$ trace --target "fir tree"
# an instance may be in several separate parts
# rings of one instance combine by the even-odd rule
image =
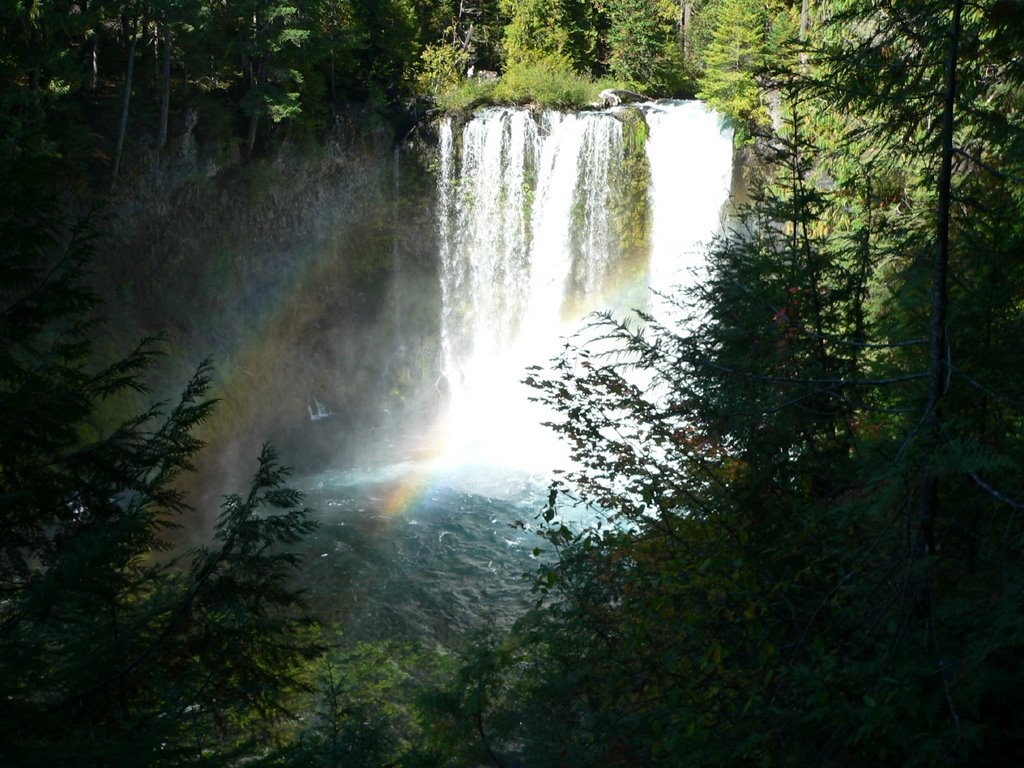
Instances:
[[[764,116],[756,75],[764,66],[762,52],[765,25],[763,7],[754,0],[724,0],[718,11],[713,33],[705,53],[705,71],[698,94],[699,98],[728,118],[736,128],[746,132],[748,126],[763,122]]]

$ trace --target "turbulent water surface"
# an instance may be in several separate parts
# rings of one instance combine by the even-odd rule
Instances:
[[[545,558],[549,550],[535,529],[535,518],[545,499],[543,476],[478,467],[451,472],[433,470],[428,483],[423,467],[404,463],[373,471],[327,472],[302,482],[308,504],[316,510],[320,526],[310,541],[306,585],[316,608],[326,617],[339,622],[347,636],[358,639],[401,638],[453,642],[475,628],[488,624],[503,625],[514,619],[531,601],[529,575],[537,565],[535,549]]]

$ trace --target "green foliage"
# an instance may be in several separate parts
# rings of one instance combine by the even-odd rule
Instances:
[[[482,105],[500,104],[515,105],[529,105],[570,110],[584,108],[596,102],[601,89],[608,86],[607,82],[599,84],[592,81],[589,77],[577,74],[559,57],[540,57],[511,67],[498,81],[472,77],[461,78],[437,96],[437,104],[446,111],[466,112]]]
[[[729,71],[729,62],[706,60],[711,29],[756,35],[751,44],[770,55],[775,42],[764,37],[764,19],[723,14],[725,0],[689,3],[691,21],[684,30],[683,6],[673,0],[546,0],[450,3],[403,0],[313,0],[303,3],[269,0],[214,4],[191,0],[155,0],[149,3],[67,5],[61,0],[5,8],[0,26],[0,101],[4,107],[0,134],[43,133],[52,149],[87,175],[102,174],[115,153],[131,168],[152,147],[152,135],[164,130],[167,142],[160,149],[173,148],[186,115],[199,116],[196,134],[214,152],[235,153],[240,144],[259,154],[286,140],[310,141],[330,128],[332,110],[344,101],[368,103],[385,114],[407,109],[411,94],[431,95],[446,109],[465,110],[488,100],[492,84],[462,78],[468,67],[499,72],[510,81],[496,99],[504,103],[536,102],[568,109],[587,105],[582,83],[587,77],[612,77],[622,86],[651,95],[690,96],[701,72]],[[119,155],[117,111],[128,57],[135,63],[126,145]],[[722,94],[709,85],[710,99],[744,116],[753,96],[745,91]],[[163,122],[165,87],[168,97],[167,123]],[[166,80],[161,57],[169,54]]]
[[[709,46],[705,54],[706,68],[698,94],[708,105],[722,114],[743,137],[750,135],[749,127],[765,122],[766,114],[761,102],[756,73],[763,68],[765,63],[761,54],[764,40],[764,10],[762,5],[752,0],[723,0]]]
[[[425,47],[422,54],[422,70],[418,78],[417,85],[420,92],[437,96],[453,89],[463,81],[470,59],[469,54],[463,46],[457,43],[442,42],[437,44],[430,44]]]
[[[192,677],[194,687],[190,727],[214,733],[219,723],[231,723],[244,732],[249,750],[265,747],[278,720],[290,717],[294,694],[302,689],[301,664],[317,652],[312,621],[305,615],[303,603],[290,581],[301,563],[298,554],[287,550],[316,528],[308,509],[300,507],[302,494],[283,485],[288,472],[279,465],[274,450],[264,446],[247,496],[229,495],[224,501],[214,530],[214,548],[203,548],[193,554],[188,581],[190,586],[181,620],[187,624],[184,643],[193,654],[178,671],[177,686]]]
[[[286,550],[312,527],[296,493],[282,487],[284,475],[270,449],[263,450],[251,491],[245,498],[229,496],[218,524],[214,549],[194,553],[190,568],[168,556],[168,533],[189,509],[179,483],[201,444],[192,434],[211,412],[209,363],[200,365],[175,404],[162,403],[120,419],[100,433],[96,413],[126,392],[145,393],[145,377],[158,353],[152,340],[110,365],[97,366],[92,350],[97,300],[84,282],[92,251],[92,238],[86,225],[65,226],[34,163],[17,159],[4,165],[0,310],[0,401],[7,415],[0,433],[0,522],[4,530],[0,556],[0,714],[6,724],[0,759],[5,765],[118,765],[127,766],[216,764],[262,750],[300,685],[299,663],[316,649],[302,631],[310,625],[289,582],[298,560]]]
[[[406,94],[414,77],[420,53],[420,45],[416,37],[416,17],[413,3],[409,0],[388,0],[381,2],[374,0],[360,0],[356,3],[358,27],[366,31],[366,43],[355,62],[356,68],[352,75],[366,83],[365,90],[371,103],[383,106],[393,103]]]
[[[236,32],[233,42],[242,64],[244,95],[239,102],[239,107],[250,119],[249,138],[250,150],[255,139],[259,120],[264,118],[276,123],[301,115],[300,92],[303,76],[299,70],[289,65],[290,61],[309,39],[308,20],[292,4],[270,0],[247,0],[223,9],[223,22]]]
[[[559,60],[564,67],[579,72],[586,72],[594,57],[597,41],[593,7],[585,0],[501,0],[501,8],[510,17],[504,33],[504,58],[506,69],[540,60]]]
[[[377,642],[338,647],[309,666],[312,692],[304,705],[306,713],[302,727],[278,758],[283,765],[320,766],[331,768],[352,765],[397,765],[433,768],[456,764],[451,744],[446,744],[433,701],[452,675],[452,660],[444,654],[394,642]]]
[[[606,42],[609,51],[608,68],[611,74],[629,82],[639,89],[652,85],[656,87],[663,86],[667,68],[682,64],[674,54],[681,52],[676,36],[675,26],[678,7],[676,3],[659,0],[606,0],[602,4],[608,16],[609,27]]]
[[[347,92],[349,75],[358,68],[360,51],[367,43],[368,31],[357,24],[356,11],[353,0],[320,0],[313,5],[314,34],[311,41],[313,49],[318,51],[327,84],[327,93],[332,101],[338,100],[339,93]]]
[[[659,22],[652,3],[647,0],[619,0],[608,3],[610,22],[608,41],[610,50],[609,67],[611,73],[628,81],[640,84],[647,82],[653,74],[655,57],[659,46],[657,36]]]
[[[438,95],[437,100],[438,106],[446,111],[459,112],[467,112],[481,105],[494,103],[496,99],[494,94],[497,82],[474,78],[465,78]]]
[[[540,106],[573,109],[581,108],[593,102],[596,97],[595,89],[589,78],[578,75],[560,57],[540,57],[518,63],[509,68],[495,86],[493,96],[499,103],[520,104],[532,103]]]

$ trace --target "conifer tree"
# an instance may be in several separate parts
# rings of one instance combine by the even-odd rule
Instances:
[[[712,36],[704,55],[706,67],[698,95],[702,100],[728,118],[738,130],[745,131],[745,126],[763,122],[764,113],[755,74],[764,68],[762,52],[764,37],[764,11],[762,6],[754,0],[723,0],[718,12]]]
[[[541,59],[560,60],[579,73],[587,71],[593,58],[597,41],[593,8],[582,0],[530,0],[523,2],[501,1],[501,7],[509,19],[504,32],[504,56],[506,68],[521,63],[531,63]]]
[[[609,51],[608,68],[614,76],[643,85],[652,80],[668,46],[675,42],[669,33],[671,28],[662,14],[662,6],[651,0],[612,0],[606,4],[609,21],[607,40]]]
[[[104,417],[103,407],[128,392],[146,393],[145,377],[159,352],[154,341],[145,341],[126,357],[111,364],[98,364],[92,351],[98,303],[86,282],[92,239],[87,225],[64,227],[36,158],[5,158],[0,197],[0,405],[5,415],[0,433],[0,712],[4,724],[0,762],[11,766],[190,765],[257,753],[268,747],[252,738],[288,714],[285,701],[299,687],[295,667],[315,649],[290,579],[298,559],[286,549],[312,528],[298,494],[283,487],[284,474],[271,451],[265,450],[249,496],[228,498],[218,526],[216,551],[195,553],[191,570],[169,555],[167,535],[189,509],[178,481],[201,445],[191,431],[211,413],[209,363],[201,364],[174,405],[161,403],[133,416]]]

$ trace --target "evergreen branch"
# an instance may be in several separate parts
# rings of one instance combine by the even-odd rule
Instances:
[[[804,401],[821,395],[834,393],[839,387],[835,385],[828,385],[796,397],[776,406],[771,408],[753,411],[747,411],[748,414],[758,413],[760,415],[773,415],[781,412]]]
[[[762,296],[755,294],[753,290],[739,282],[734,280],[732,284],[758,301],[767,309],[773,312],[773,315],[785,320],[788,324],[810,337],[850,347],[866,349],[891,349],[896,348],[927,345],[930,339],[912,339],[903,341],[885,342],[869,342],[843,338],[834,334],[809,329],[803,324],[793,319],[783,310],[777,308]]]
[[[93,291],[80,285],[80,280],[85,274],[85,265],[91,260],[93,252],[92,242],[95,238],[92,234],[81,235],[81,226],[73,226],[71,239],[64,247],[64,253],[44,272],[34,267],[26,269],[25,279],[34,282],[21,296],[0,310],[0,318],[18,317],[18,311],[26,307],[46,303],[38,300],[41,296],[45,301],[56,289],[61,289],[61,299],[74,299],[74,303],[63,310],[68,314],[74,314],[76,310],[90,309],[99,304],[99,300]],[[42,241],[32,248],[37,258],[42,257],[47,247],[55,245],[56,239],[53,234],[56,224],[45,225]]]
[[[928,420],[929,414],[927,408],[918,421],[914,428],[907,436],[896,453],[895,460],[899,461],[908,447],[909,447],[915,437],[922,429]]]
[[[238,527],[236,523],[254,512],[260,500],[260,493],[268,488],[274,488],[282,481],[284,470],[276,466],[276,454],[269,445],[264,445],[259,460],[259,466],[245,503],[237,495],[229,496],[225,503],[225,511],[218,526],[218,536],[223,542],[221,549],[205,563],[193,580],[193,584],[187,595],[176,607],[155,637],[138,653],[106,678],[62,699],[46,708],[47,713],[54,712],[75,701],[82,701],[112,684],[126,677],[153,656],[177,627],[197,600],[205,587],[209,584],[219,566],[231,555],[238,541]]]
[[[930,614],[928,620],[928,628],[939,666],[938,670],[943,688],[943,693],[949,714],[953,722],[956,738],[953,744],[948,750],[949,756],[953,755],[963,739],[963,728],[950,687],[948,673],[948,666],[944,658],[935,624],[935,617],[934,596],[931,581],[929,578],[926,583],[927,597]]]
[[[969,153],[965,150],[959,147],[954,147],[953,152],[962,157],[986,171],[1004,180],[1012,181],[1020,184],[1024,182],[1024,178],[1008,172],[1000,170],[992,165]]]
[[[1016,408],[1021,408],[1020,403],[1008,396],[1000,394],[981,383],[958,368],[953,368],[953,373],[984,394],[995,399],[1011,405]]]

